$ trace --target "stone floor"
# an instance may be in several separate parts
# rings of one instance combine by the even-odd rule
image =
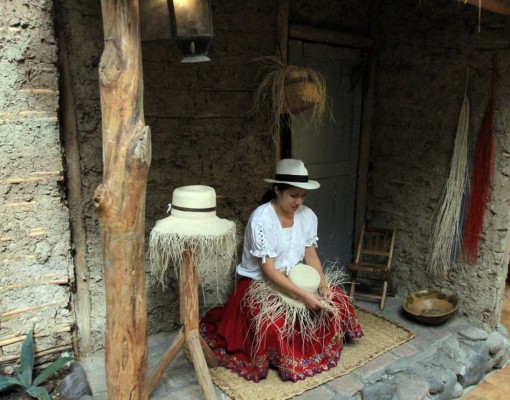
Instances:
[[[300,400],[317,399],[325,400],[334,399],[361,399],[360,391],[366,383],[375,381],[387,368],[403,360],[426,352],[439,345],[453,335],[456,329],[462,322],[459,318],[453,318],[444,324],[437,326],[425,326],[410,320],[404,315],[401,306],[402,299],[397,297],[389,297],[384,312],[380,312],[377,304],[368,302],[355,302],[358,306],[383,316],[415,331],[416,337],[410,341],[401,345],[373,360],[347,375],[340,377],[307,392],[295,398]],[[202,399],[201,390],[192,366],[180,351],[176,359],[172,362],[150,399]],[[477,387],[465,390],[462,399],[470,400],[497,399],[506,399],[510,390],[509,367],[493,373]],[[93,356],[80,361],[85,368],[95,399],[106,400],[107,396],[104,369],[104,355],[101,351]],[[173,335],[165,334],[158,334],[149,337],[149,370],[155,366],[161,356],[172,341]],[[506,296],[507,308],[504,313],[506,326],[510,331],[510,286],[507,286]],[[229,399],[229,397],[218,388],[216,388],[218,399]]]
[[[463,396],[461,400],[493,400],[506,399],[510,397],[510,363],[507,363],[506,367],[496,371],[491,374],[483,381],[478,386],[474,387]],[[510,331],[510,284],[508,281],[507,284],[504,295],[502,313],[500,322]]]

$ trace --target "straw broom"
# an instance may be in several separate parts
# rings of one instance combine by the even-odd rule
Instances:
[[[451,266],[462,242],[461,222],[462,218],[462,204],[467,178],[467,143],[469,124],[469,112],[470,108],[466,85],[463,102],[460,113],[449,174],[439,205],[434,216],[434,222],[427,262],[427,271],[434,276],[447,278]]]

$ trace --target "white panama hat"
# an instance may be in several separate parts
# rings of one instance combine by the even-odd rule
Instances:
[[[320,275],[316,269],[306,264],[299,263],[292,267],[287,276],[289,280],[297,286],[309,293],[316,294],[318,291],[320,284]],[[283,301],[290,305],[301,308],[307,307],[302,301],[292,298],[275,287],[277,294],[281,297]]]
[[[318,181],[308,179],[308,171],[304,165],[303,161],[294,159],[282,159],[277,163],[275,175],[274,179],[267,178],[263,181],[270,183],[282,183],[308,190],[318,189],[320,185]]]
[[[235,225],[234,223],[225,219],[221,219],[216,216],[216,195],[215,191],[212,187],[203,185],[191,185],[177,188],[174,190],[170,207],[170,216],[158,221],[153,229],[160,233],[174,234],[194,236],[198,235],[209,236],[220,236],[231,230]]]
[[[216,217],[216,192],[212,187],[203,185],[191,185],[176,188],[173,193],[169,216],[156,222],[150,234],[149,251],[152,268],[151,275],[164,285],[166,272],[169,265],[173,263],[176,271],[180,266],[184,252],[189,251],[200,269],[205,268],[212,263],[218,268],[231,268],[235,262],[236,240],[236,227],[234,222]]]

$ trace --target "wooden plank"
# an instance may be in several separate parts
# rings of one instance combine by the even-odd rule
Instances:
[[[471,5],[476,7],[480,7],[488,11],[505,15],[510,15],[510,0],[464,0],[464,2]]]
[[[371,48],[373,45],[373,40],[364,36],[330,30],[322,29],[304,25],[291,24],[289,28],[289,38],[322,43],[341,46],[359,48]]]

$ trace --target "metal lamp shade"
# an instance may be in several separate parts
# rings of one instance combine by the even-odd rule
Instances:
[[[213,35],[212,14],[210,0],[168,0],[168,5],[171,21],[172,33],[175,38],[180,49],[184,56],[182,62],[196,62],[211,61],[207,55]]]

